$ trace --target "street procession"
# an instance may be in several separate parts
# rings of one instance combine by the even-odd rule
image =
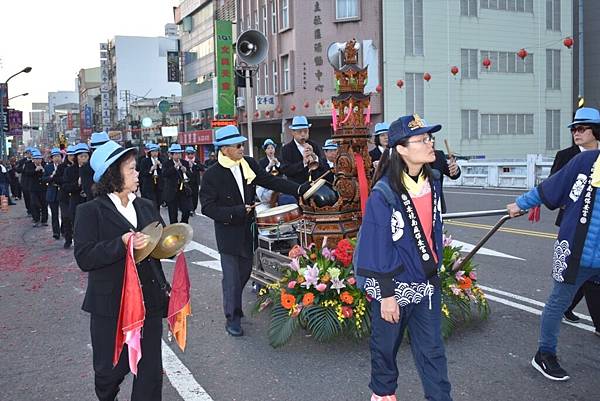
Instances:
[[[1,31],[7,39],[0,48],[0,318],[0,400],[146,401],[459,400],[600,401],[600,199],[600,82],[595,71],[600,55],[594,22],[600,18],[600,3],[590,0],[187,0],[84,3],[24,1],[3,5]],[[49,45],[39,46],[42,29]]]

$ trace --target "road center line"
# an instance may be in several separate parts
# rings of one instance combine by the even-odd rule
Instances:
[[[461,195],[466,194],[473,195],[490,196],[499,197],[497,196],[506,197],[510,197],[514,199],[516,199],[519,195],[506,194],[488,193],[471,192],[453,191],[449,191],[445,189],[444,190],[444,194],[456,194]]]
[[[187,368],[179,359],[166,342],[162,339],[162,354],[163,368],[172,385],[177,391],[184,401],[214,401],[211,397],[197,382],[190,371]]]

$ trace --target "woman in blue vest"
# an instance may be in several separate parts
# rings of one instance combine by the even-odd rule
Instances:
[[[433,133],[441,129],[440,125],[428,126],[417,114],[402,117],[391,124],[388,133],[389,143],[381,158],[374,179],[375,184],[368,201],[360,232],[354,263],[364,290],[372,297],[371,372],[370,387],[373,393],[370,401],[395,401],[398,373],[396,357],[405,329],[409,330],[413,355],[427,400],[444,401],[451,400],[450,392],[451,388],[447,375],[447,363],[441,332],[440,282],[437,274],[442,258],[442,229],[439,178],[428,165],[435,160]]]

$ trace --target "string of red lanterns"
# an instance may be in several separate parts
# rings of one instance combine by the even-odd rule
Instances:
[[[450,71],[454,77],[455,76],[458,74],[459,70],[460,69],[456,66],[452,66],[450,70]]]
[[[423,79],[428,82],[432,79],[430,78],[432,78],[430,73],[426,72],[423,75]]]

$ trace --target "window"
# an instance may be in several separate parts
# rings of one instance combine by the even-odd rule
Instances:
[[[422,56],[423,54],[423,0],[404,0],[405,24],[405,55]]]
[[[277,65],[276,61],[272,61],[271,63],[272,71],[272,84],[273,94],[278,94],[278,78]]]
[[[353,18],[359,18],[359,0],[335,0],[336,14],[336,20],[348,19]]]
[[[492,135],[496,136],[501,135],[533,135],[534,131],[533,120],[533,114],[481,114],[481,135]]]
[[[460,3],[460,15],[462,16],[466,16],[477,17],[477,0],[461,0]]]
[[[424,84],[423,73],[406,73],[406,114],[417,114],[424,118]]]
[[[253,13],[254,29],[256,30],[260,30],[259,27],[259,23],[258,10],[254,10]]]
[[[560,110],[554,110],[546,109],[546,150],[560,149],[560,134],[561,130],[560,115]]]
[[[546,89],[560,89],[560,75],[561,71],[560,66],[560,50],[546,49]]]
[[[461,123],[462,127],[461,140],[474,140],[478,139],[478,110],[461,110]]]
[[[518,73],[533,73],[534,53],[529,53],[523,60],[518,56],[516,52],[511,52],[487,51],[481,50],[481,61],[488,57],[492,64],[487,68],[481,64],[480,70],[483,72]]]
[[[505,11],[520,12],[529,13],[533,13],[533,0],[480,0],[480,7],[483,9],[487,9]]]
[[[461,79],[478,79],[478,58],[477,60],[478,53],[478,49],[461,49]]]
[[[265,62],[263,65],[263,71],[264,85],[263,90],[264,88],[264,94],[266,95],[270,94],[269,89],[269,69],[268,62]]]
[[[261,80],[260,73],[260,69],[259,67],[256,71],[255,79],[256,89],[256,95],[262,94],[261,93]]]
[[[272,0],[271,5],[271,32],[272,34],[276,34],[278,29],[277,16],[276,8],[277,6],[276,0]]]
[[[261,17],[262,21],[261,32],[266,35],[268,32],[268,27],[267,10],[266,5],[263,1],[263,3],[261,6]],[[267,0],[262,0],[265,1]]]
[[[290,70],[289,55],[285,55],[281,57],[282,71],[282,91],[283,93],[288,92],[291,90],[290,78]]]
[[[561,30],[561,4],[560,0],[546,0],[546,30],[559,31]]]
[[[286,29],[290,27],[289,22],[289,0],[280,0],[281,2],[281,29]]]
[[[250,16],[248,13],[246,16],[246,30],[251,29],[251,25],[252,21],[251,22]]]

